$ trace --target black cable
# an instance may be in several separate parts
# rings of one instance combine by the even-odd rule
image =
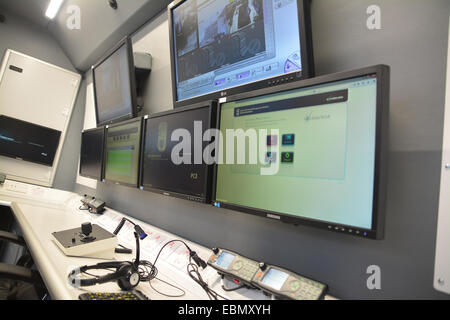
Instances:
[[[180,240],[172,240],[164,244],[158,253],[154,261],[153,266],[155,266],[157,261],[158,260],[161,253],[166,246],[174,242],[180,242],[184,244],[189,251],[189,252],[193,252],[192,251],[190,248],[184,241]]]
[[[140,276],[140,281],[145,282],[153,280],[156,277],[158,273],[158,269],[153,266],[150,262],[145,260],[140,260],[142,261],[139,261],[138,267],[137,269]],[[132,262],[135,263],[135,261]]]
[[[195,264],[190,261],[190,262],[187,266],[187,271],[192,280],[194,280],[197,284],[201,286],[202,288],[206,293],[210,300],[218,300],[219,297],[225,300],[229,300],[228,299],[219,294],[210,288],[208,284],[204,281],[198,269],[199,267]]]
[[[176,298],[183,297],[186,293],[183,289],[174,285],[159,278],[155,278],[157,277],[154,278],[178,290],[182,292],[182,294],[180,295],[172,295],[161,292],[156,289],[152,286],[151,281],[149,281],[149,284],[152,289],[159,294],[170,298]]]
[[[188,250],[190,254],[190,259],[192,258],[199,267],[200,265],[203,269],[206,268],[207,264],[198,256],[196,252],[191,249],[184,241],[180,240],[172,240],[163,245],[163,246],[160,250],[153,264],[155,266],[158,259],[161,253],[166,246],[172,243],[177,242],[181,242]]]
[[[185,291],[181,288],[174,285],[161,279],[156,278],[158,273],[158,269],[152,265],[149,261],[144,260],[140,260],[138,264],[138,273],[140,277],[140,281],[143,282],[149,282],[150,287],[156,292],[167,297],[175,298],[184,296],[185,295]],[[159,291],[152,286],[151,281],[151,280],[156,279],[182,292],[182,294],[180,295],[170,295]],[[137,262],[134,259],[133,263]]]
[[[221,284],[223,285],[221,286],[224,291],[228,292],[235,291],[241,289],[245,287],[244,285],[240,285],[234,288],[226,288],[225,285]]]
[[[190,253],[189,262],[187,266],[187,272],[191,279],[201,286],[211,300],[218,300],[218,296],[219,297],[225,300],[229,300],[222,296],[210,288],[208,284],[203,280],[199,271],[199,266],[206,268],[206,264],[203,260],[199,258],[195,251],[191,250],[191,249],[184,241],[180,240],[171,240],[162,246],[155,259],[153,264],[153,268],[156,268],[156,263],[161,253],[166,246],[174,242],[180,242],[185,245],[189,252]],[[196,263],[191,263],[193,259]]]
[[[100,275],[96,275],[88,272],[86,271],[82,271],[81,274],[84,274],[90,276],[94,278],[98,278],[97,279],[101,277]],[[112,272],[116,271],[110,268],[105,268],[101,270],[106,270]]]
[[[86,271],[83,271],[82,274],[85,274],[94,278],[98,278],[97,279],[101,276],[98,275],[95,275]]]

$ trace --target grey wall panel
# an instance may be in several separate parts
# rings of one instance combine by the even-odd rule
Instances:
[[[450,1],[444,0],[375,1],[367,0],[350,1],[345,0],[312,0],[312,23],[317,74],[324,74],[381,63],[387,64],[391,66],[391,148],[397,151],[417,151],[440,150],[442,143],[442,128],[445,86],[447,31]],[[368,31],[366,23],[369,16],[366,11],[371,4],[377,4],[381,10],[381,30]]]
[[[65,190],[73,190],[75,184],[79,159],[81,140],[81,132],[83,128],[84,116],[84,108],[86,100],[86,80],[82,80],[79,91],[78,96],[73,109],[72,118],[66,134],[66,140],[63,151],[61,155],[59,166],[55,176],[54,184],[54,188]]]
[[[131,34],[143,24],[167,6],[171,2],[167,0],[118,0],[118,9],[114,10],[109,6],[108,1],[94,0],[67,0],[63,5],[60,12],[57,17],[48,27],[50,31],[58,41],[77,69],[81,71],[85,71],[98,61],[101,57],[121,39],[125,36]],[[72,15],[72,11],[67,10],[74,5],[80,7],[80,30],[67,28],[67,22]]]
[[[139,190],[102,184],[94,191],[77,185],[75,190],[81,193],[92,192],[101,197],[112,207],[206,246],[221,246],[236,250],[250,257],[281,265],[330,284],[331,294],[341,298],[368,299],[387,299],[391,298],[412,299],[446,299],[450,297],[433,290],[433,270],[436,229],[444,103],[444,87],[450,3],[445,0],[420,1],[416,0],[380,0],[376,2],[381,8],[382,30],[369,31],[366,26],[366,10],[372,1],[328,0],[312,0],[313,32],[317,74],[325,74],[380,63],[389,64],[392,69],[391,114],[391,149],[389,157],[388,188],[385,239],[380,241],[361,239],[302,226],[297,227],[235,212],[157,195]],[[164,13],[144,28],[148,33],[138,33],[134,43],[141,49],[153,39],[163,39],[161,34],[166,32],[167,19]],[[369,276],[366,272],[369,265],[378,265],[381,269],[381,290],[369,290],[365,284]],[[165,83],[170,59],[158,54],[150,81],[158,81],[160,73]],[[156,94],[162,103],[170,101],[171,88],[148,84],[146,99],[151,100]],[[149,101],[145,111],[151,113],[167,108]],[[169,39],[158,43],[159,51],[167,51]]]
[[[46,29],[24,19],[8,11],[0,9],[0,13],[4,14],[6,18],[6,22],[0,25],[0,55],[2,58],[7,48],[12,49],[58,66],[73,71],[77,71],[62,50],[57,41],[48,33]]]
[[[0,7],[8,11],[13,12],[30,21],[31,22],[44,28],[48,25],[49,21],[45,15],[46,10],[49,3],[49,0],[35,0],[31,1],[27,0],[0,0]]]

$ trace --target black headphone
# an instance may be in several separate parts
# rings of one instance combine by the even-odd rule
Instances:
[[[139,266],[147,263],[139,260],[140,254],[140,247],[139,240],[144,238],[148,235],[138,226],[131,221],[135,226],[135,230],[134,234],[136,241],[136,259],[132,262],[119,262],[115,261],[111,262],[104,262],[89,266],[85,266],[72,270],[69,275],[68,278],[70,284],[75,287],[80,286],[80,287],[106,283],[117,280],[119,286],[123,291],[128,291],[136,287],[139,283],[141,281],[141,275],[139,271]],[[106,269],[115,269],[115,271],[102,276],[93,276],[88,279],[83,279],[79,276],[89,270],[104,270]],[[116,236],[124,224],[126,219],[128,221],[130,220],[123,218],[114,233]],[[145,279],[145,275],[142,279]]]
[[[140,281],[140,276],[136,264],[131,262],[105,262],[94,265],[81,267],[74,270],[69,274],[69,281],[72,286],[90,286],[98,284],[101,284],[117,280],[119,286],[123,291],[128,291],[136,287]],[[105,275],[87,279],[82,279],[77,276],[89,270],[100,270],[102,269],[116,269],[116,271]]]

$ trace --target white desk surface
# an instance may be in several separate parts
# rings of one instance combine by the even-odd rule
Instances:
[[[183,240],[206,262],[211,253],[210,249],[188,241],[148,224],[108,208],[102,216],[94,215],[79,209],[81,205],[81,196],[74,193],[36,186],[10,181],[6,181],[4,185],[0,186],[0,205],[11,207],[35,262],[48,289],[53,299],[60,300],[76,300],[81,293],[88,292],[120,292],[119,286],[115,282],[76,289],[69,284],[67,279],[69,272],[78,267],[95,264],[104,260],[87,258],[67,257],[53,242],[51,234],[56,231],[61,231],[78,227],[85,222],[90,222],[101,226],[112,233],[122,218],[126,217],[140,225],[148,235],[141,243],[141,260],[147,260],[153,263],[157,253],[163,245],[171,240]],[[163,250],[156,264],[158,271],[157,277],[182,288],[186,293],[183,297],[170,299],[197,300],[209,299],[204,290],[187,275],[186,268],[188,261],[185,247],[180,243],[175,242],[172,247],[168,246]],[[213,290],[227,298],[234,300],[254,299],[259,300],[269,299],[259,290],[242,289],[232,292],[224,292],[221,287],[221,278],[214,269],[208,266],[202,273],[203,278]],[[129,248],[136,247],[131,224],[127,223],[118,235],[119,244]],[[137,288],[152,300],[169,299],[151,288],[148,282],[139,284]],[[151,285],[161,292],[171,295],[177,295],[181,292],[154,278]],[[116,261],[131,261],[135,255],[134,251],[132,255],[116,254]],[[227,282],[228,287],[235,286]],[[327,295],[326,299],[335,299]]]

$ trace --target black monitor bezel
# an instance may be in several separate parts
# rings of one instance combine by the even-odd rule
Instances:
[[[47,167],[53,167],[58,156],[58,152],[60,148],[62,133],[61,131],[44,126],[40,125],[30,122],[0,114],[0,118],[1,117],[8,119],[28,125],[47,130],[51,132],[59,134],[58,135],[58,142],[56,146],[54,157],[52,159],[51,164],[44,162],[39,161],[26,157],[20,157],[5,153],[0,153],[0,156],[3,156],[12,159],[20,161],[23,161],[40,165]]]
[[[105,146],[106,138],[106,127],[104,126],[102,127],[94,128],[82,131],[82,137],[80,151],[80,160],[79,175],[86,178],[93,179],[98,181],[102,181],[104,177]],[[103,144],[101,150],[102,154],[101,161],[101,171],[100,176],[95,176],[84,174],[82,172],[82,162],[81,160],[83,148],[83,135],[86,133],[95,132],[99,132],[102,131],[103,133]]]
[[[351,235],[372,239],[380,240],[384,238],[384,229],[387,176],[388,141],[389,119],[390,77],[390,67],[386,65],[377,65],[360,69],[327,75],[305,80],[295,83],[287,84],[274,88],[269,88],[247,93],[240,94],[227,99],[226,102],[229,102],[297,89],[360,77],[367,75],[376,75],[377,79],[377,99],[376,124],[375,162],[373,204],[372,213],[372,229],[367,229],[361,228],[305,218],[282,213],[246,207],[228,203],[216,202],[216,195],[218,164],[214,166],[214,174],[212,204],[224,208],[242,212],[297,225],[301,224]],[[217,117],[217,126],[220,130],[220,116],[221,107],[219,106]]]
[[[137,102],[136,79],[135,71],[134,56],[132,42],[131,38],[127,36],[118,43],[101,58],[95,65],[91,67],[94,98],[95,113],[96,119],[97,127],[107,125],[109,125],[137,117],[138,113]],[[104,62],[116,52],[125,45],[127,49],[128,64],[129,68],[131,107],[130,112],[119,117],[110,120],[104,121],[99,121],[99,114],[96,87],[95,74],[95,70]]]
[[[214,169],[214,165],[209,165],[205,164],[205,175],[206,177],[204,187],[205,193],[204,197],[195,196],[167,190],[160,188],[149,187],[144,184],[144,169],[145,143],[148,120],[166,116],[190,111],[203,108],[209,108],[209,115],[208,119],[209,121],[208,128],[216,128],[217,108],[217,101],[211,100],[175,109],[165,112],[158,113],[147,117],[144,120],[143,127],[142,150],[141,154],[140,185],[140,189],[143,190],[168,196],[202,203],[210,203],[212,194],[212,186]]]
[[[143,117],[135,118],[110,125],[105,126],[105,139],[104,150],[103,173],[103,182],[109,184],[138,188],[140,183],[140,178],[141,174],[140,173],[142,152],[143,122]],[[106,178],[106,174],[107,152],[106,153],[108,129],[118,127],[134,122],[139,122],[140,124],[139,150],[137,171],[137,182],[135,185],[134,183],[130,184],[122,182],[111,180]]]
[[[175,39],[173,27],[173,20],[172,13],[175,8],[181,5],[188,0],[174,0],[168,7],[169,38],[170,44],[170,54],[172,82],[172,92],[174,109],[184,106],[208,100],[217,100],[224,97],[231,96],[250,91],[257,90],[289,82],[307,79],[315,75],[311,21],[310,8],[310,0],[297,0],[299,23],[301,58],[303,67],[301,71],[294,72],[260,80],[222,90],[217,91],[183,100],[178,100],[177,93],[176,56],[174,51],[175,45],[174,43]]]

